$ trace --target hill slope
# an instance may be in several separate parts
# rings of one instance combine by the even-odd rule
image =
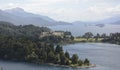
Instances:
[[[32,25],[26,25],[22,26],[22,25],[17,26],[7,22],[2,22],[1,20],[0,25],[0,35],[9,36],[19,37],[23,36],[30,37],[37,37],[38,39],[38,36],[42,33],[40,32],[47,31],[52,31],[48,28],[44,27],[39,27]]]
[[[40,14],[35,14],[27,12],[20,8],[12,8],[14,9],[0,10],[0,21],[3,21],[12,23],[16,25],[22,25],[33,24],[39,26],[50,26],[54,25],[67,24],[63,22],[62,23],[54,20],[46,16],[38,15]]]

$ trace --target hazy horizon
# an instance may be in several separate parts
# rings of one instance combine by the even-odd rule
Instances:
[[[47,16],[59,21],[65,21],[69,22],[78,21],[96,21],[111,17],[120,14],[120,4],[119,6],[120,0],[5,0],[7,1],[1,0],[0,3],[0,9],[6,10],[4,9],[9,9],[17,7],[23,8],[26,11],[38,14]]]

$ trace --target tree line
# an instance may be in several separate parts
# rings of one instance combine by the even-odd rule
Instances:
[[[58,36],[48,36],[43,38],[39,38],[39,35],[43,32],[47,32],[52,31],[48,28],[44,27],[39,27],[32,25],[21,25],[17,26],[6,22],[0,22],[0,59],[5,60],[19,61],[23,61],[33,63],[50,63],[64,65],[75,65],[79,66],[84,65],[89,65],[90,63],[88,59],[82,60],[80,60],[77,54],[73,54],[71,57],[68,51],[64,52],[62,46],[58,45],[55,47],[54,43],[55,44],[59,44],[57,43],[64,42],[71,40],[70,41],[74,39],[74,37],[68,37],[66,36],[72,34],[69,32],[65,32],[65,34],[64,38],[62,38]]]
[[[95,39],[97,42],[100,37],[102,40],[101,42],[107,42],[116,44],[120,44],[120,33],[119,32],[107,34],[105,33],[101,34],[97,33],[95,36],[92,32],[86,32],[84,35],[80,36],[77,37],[82,38],[87,38],[85,39],[95,38]]]
[[[89,65],[90,63],[91,62],[87,59],[83,60],[85,61],[79,59],[78,55],[77,54],[73,54],[71,57],[68,51],[64,52],[62,46],[58,45],[55,47],[53,43],[49,43],[38,40],[35,40],[35,41],[28,38],[17,38],[9,36],[4,36],[0,35],[0,59],[6,60],[21,61],[29,62],[34,63],[50,63],[64,65],[77,65],[82,66],[83,64],[85,65]]]
[[[108,37],[103,39],[103,42],[107,42],[111,43],[118,44],[120,45],[120,33],[116,32],[118,33],[110,33]]]

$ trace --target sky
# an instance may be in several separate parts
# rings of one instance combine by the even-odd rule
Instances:
[[[37,14],[48,16],[56,20],[61,21],[73,22],[74,21],[96,21],[111,17],[116,15],[120,14],[120,0],[0,0],[0,9],[4,10],[5,9],[9,9],[17,7],[23,8],[26,11],[31,12]]]

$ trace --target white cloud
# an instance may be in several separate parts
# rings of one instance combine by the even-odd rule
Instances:
[[[14,6],[14,4],[12,3],[7,4],[10,6]]]
[[[98,15],[102,15],[103,13],[103,15],[107,14],[105,15],[112,14],[120,14],[120,5],[107,7],[97,7],[96,5],[94,6],[89,8],[88,11],[92,13],[91,14],[93,13]]]
[[[98,6],[94,5],[95,6],[92,6],[88,8],[82,10],[69,8],[70,9],[66,8],[62,8],[58,9],[53,12],[55,15],[59,16],[57,19],[63,20],[62,19],[70,21],[76,20],[80,20],[87,21],[85,20],[90,21],[94,21],[99,20],[110,17],[115,15],[120,14],[120,5],[115,6],[103,7]]]
[[[58,3],[63,1],[65,0],[28,0],[28,3],[33,4],[38,4],[42,6],[51,5],[51,4]]]
[[[120,2],[118,1],[120,0],[116,0],[116,2],[112,0],[27,0],[23,1],[23,3],[15,2],[17,3],[12,2],[3,4],[1,4],[0,8],[4,9],[9,8],[20,7],[26,10],[27,11],[44,15],[49,16],[57,20],[71,21],[78,20],[99,20],[113,15],[120,14],[120,5],[116,3]]]

